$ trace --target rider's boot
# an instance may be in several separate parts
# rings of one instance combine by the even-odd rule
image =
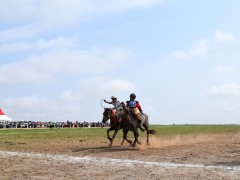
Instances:
[[[142,124],[141,120],[138,120],[138,124],[141,131],[144,131],[145,130]]]

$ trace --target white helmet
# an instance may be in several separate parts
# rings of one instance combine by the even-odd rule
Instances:
[[[114,96],[111,96],[111,99],[118,99]]]

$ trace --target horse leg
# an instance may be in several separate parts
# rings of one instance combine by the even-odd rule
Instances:
[[[107,131],[107,135],[110,142],[111,143],[107,146],[111,147],[113,142],[113,138],[110,137],[109,132],[115,129],[111,128],[109,128]]]
[[[117,134],[119,129],[115,129],[114,133],[112,137],[111,146],[112,146],[113,141],[115,138]]]
[[[147,145],[150,145],[149,138],[149,131],[147,129]]]
[[[138,143],[139,145],[143,144],[139,141],[138,140],[139,134],[137,130],[136,131],[136,137],[138,137],[134,139],[137,139],[135,143],[135,144]],[[134,135],[134,132],[133,133]],[[135,135],[134,136],[135,138]],[[130,140],[129,139],[129,141],[130,141]],[[132,141],[131,140],[131,142],[132,142]]]
[[[150,145],[149,138],[150,133],[151,134],[155,134],[155,130],[149,130],[147,125],[145,124],[143,125],[146,130],[147,134],[147,145]]]
[[[111,131],[115,129],[110,128],[107,130],[107,134],[109,141],[112,141],[112,139],[109,134],[110,130]]]
[[[125,140],[124,137],[124,130],[123,133],[123,138],[120,146],[123,146]]]
[[[132,141],[128,139],[127,138],[127,134],[129,130],[123,130],[123,139],[121,144],[122,146],[125,139],[130,145],[132,145]]]
[[[137,142],[139,145],[143,144],[139,141],[138,140],[139,134],[137,130],[136,129],[137,137]]]
[[[132,141],[126,138],[126,139],[123,138],[121,144],[121,146],[123,146],[125,139],[130,145],[132,145]]]
[[[150,146],[149,139],[149,130],[147,125],[145,124],[143,124],[143,126],[145,129],[147,133],[147,142],[146,140],[148,146],[149,144]]]
[[[131,146],[132,144],[132,140],[129,140],[127,137],[127,133],[130,131],[128,130],[127,129],[126,136],[126,140]]]
[[[139,135],[137,130],[133,130],[134,135],[134,139],[135,138],[133,143],[132,146],[132,147],[136,147],[135,146],[137,142],[139,145],[138,137]]]
[[[123,130],[123,139],[121,144],[122,146],[125,139],[126,141],[127,131],[125,130]]]
[[[124,142],[125,139],[123,138],[120,146],[123,146]]]

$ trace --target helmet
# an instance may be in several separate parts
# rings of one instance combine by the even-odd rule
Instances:
[[[114,96],[111,96],[111,99],[118,99]]]
[[[131,92],[130,97],[134,99],[136,98],[136,95],[133,93],[132,94]]]

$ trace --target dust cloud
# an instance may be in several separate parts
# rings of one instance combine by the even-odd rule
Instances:
[[[189,136],[185,136],[175,135],[177,136],[173,136],[169,137],[167,136],[160,137],[162,136],[152,136],[149,138],[149,142],[150,144],[148,145],[145,139],[142,139],[142,145],[137,145],[136,148],[138,150],[155,149],[162,148],[170,146],[180,145],[184,145],[192,143],[200,142],[204,139],[203,137],[199,137],[194,135]]]

